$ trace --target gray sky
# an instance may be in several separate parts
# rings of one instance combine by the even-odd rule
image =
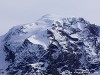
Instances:
[[[99,22],[100,16],[100,0],[0,0],[0,35],[1,35],[5,33],[12,27],[16,25],[28,23],[34,22],[42,16],[46,14],[54,14],[66,17],[71,17],[73,16],[78,17],[82,17],[91,22],[92,23],[99,24],[100,26],[100,20]]]

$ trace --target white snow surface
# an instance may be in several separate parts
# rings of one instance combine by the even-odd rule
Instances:
[[[55,39],[61,43],[59,44],[66,44],[68,43],[63,41],[65,40],[67,39],[63,36],[62,37],[58,31],[58,30],[62,30],[61,29],[60,27],[56,28],[56,32],[54,29],[54,31],[50,28],[52,28],[52,24],[58,25],[62,26],[60,25],[63,25],[63,21],[62,20],[63,18],[55,16],[56,15],[46,15],[42,17],[41,19],[37,20],[37,22],[29,24],[20,25],[13,28],[4,36],[6,37],[1,37],[0,40],[0,75],[5,75],[6,75],[6,71],[5,70],[9,64],[9,63],[5,61],[6,54],[3,49],[3,44],[5,43],[1,41],[4,39],[1,39],[7,37],[10,39],[6,40],[8,44],[9,43],[10,44],[10,48],[13,50],[14,50],[19,46],[26,40],[24,39],[28,39],[31,43],[36,44],[42,45],[46,50],[50,42],[47,35],[47,30],[52,30],[53,33],[55,37]],[[86,25],[83,23],[80,23],[72,25],[72,28],[74,28],[82,30],[84,29]],[[95,56],[95,53],[93,48],[85,41],[84,44],[90,47],[91,51],[90,55],[93,56],[91,55]],[[80,36],[79,35],[79,34],[71,34],[73,35],[69,35],[74,38],[80,38],[78,39],[83,38]],[[90,74],[91,75],[99,75],[100,73],[99,71],[98,73]],[[83,37],[86,37],[87,32],[84,32],[86,33],[85,36],[84,35],[84,34],[81,33],[81,35],[83,35]],[[37,64],[30,64],[34,67],[36,67]],[[63,45],[63,49],[64,48],[66,47]],[[69,21],[73,19],[71,19],[67,18],[69,19]],[[100,42],[99,38],[98,39]],[[41,68],[40,65],[39,67]],[[9,34],[9,38],[8,36]],[[63,42],[61,42],[59,41],[61,41]],[[40,64],[42,64],[41,62]],[[70,34],[70,31],[69,32]],[[4,71],[4,74],[3,73]]]

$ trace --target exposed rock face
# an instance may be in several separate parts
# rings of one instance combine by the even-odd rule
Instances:
[[[5,60],[10,63],[10,64],[6,70],[7,71],[7,75],[83,75],[89,73],[89,72],[92,73],[99,69],[100,63],[100,27],[94,24],[91,24],[83,19],[84,18],[57,18],[49,15],[45,15],[47,16],[44,16],[39,20],[35,23],[17,26],[11,29],[5,36],[3,41],[4,43],[4,50],[6,53],[7,54]]]

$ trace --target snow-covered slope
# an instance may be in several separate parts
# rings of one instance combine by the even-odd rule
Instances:
[[[6,54],[3,49],[4,49],[4,42],[2,41],[4,37],[0,37],[0,75],[7,75],[6,72],[6,68],[8,67],[9,63],[10,62],[5,61],[6,55]]]
[[[96,24],[91,24],[83,19],[84,18],[74,18],[76,17],[70,18],[64,18],[52,15],[46,15],[42,17],[34,23],[21,25],[14,27],[13,28],[9,30],[9,32],[5,34],[2,38],[0,42],[1,43],[0,46],[1,50],[0,51],[0,65],[0,69],[3,69],[5,75],[79,75],[79,72],[83,74],[85,74],[81,72],[87,72],[94,73],[94,72],[99,70],[100,62],[100,27],[95,25]]]

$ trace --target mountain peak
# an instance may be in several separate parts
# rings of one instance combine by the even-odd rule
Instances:
[[[87,69],[92,73],[99,69],[100,65],[100,60],[99,62],[100,56],[100,27],[95,25],[96,24],[91,24],[86,21],[82,18],[74,18],[76,17],[70,18],[63,18],[55,15],[47,14],[34,23],[30,24],[26,24],[14,27],[2,38],[6,39],[3,41],[3,47],[1,50],[6,54],[5,57],[5,62],[9,62],[9,64],[7,67],[6,71],[8,75],[27,75],[25,74],[31,75],[35,75],[38,71],[38,75],[62,75],[66,74],[66,72],[70,73],[67,75],[71,75],[75,74],[78,75],[78,74],[74,72],[79,71],[84,72],[82,71],[87,71]]]
[[[43,16],[41,17],[43,18],[60,18],[60,16],[53,14],[47,14]]]

